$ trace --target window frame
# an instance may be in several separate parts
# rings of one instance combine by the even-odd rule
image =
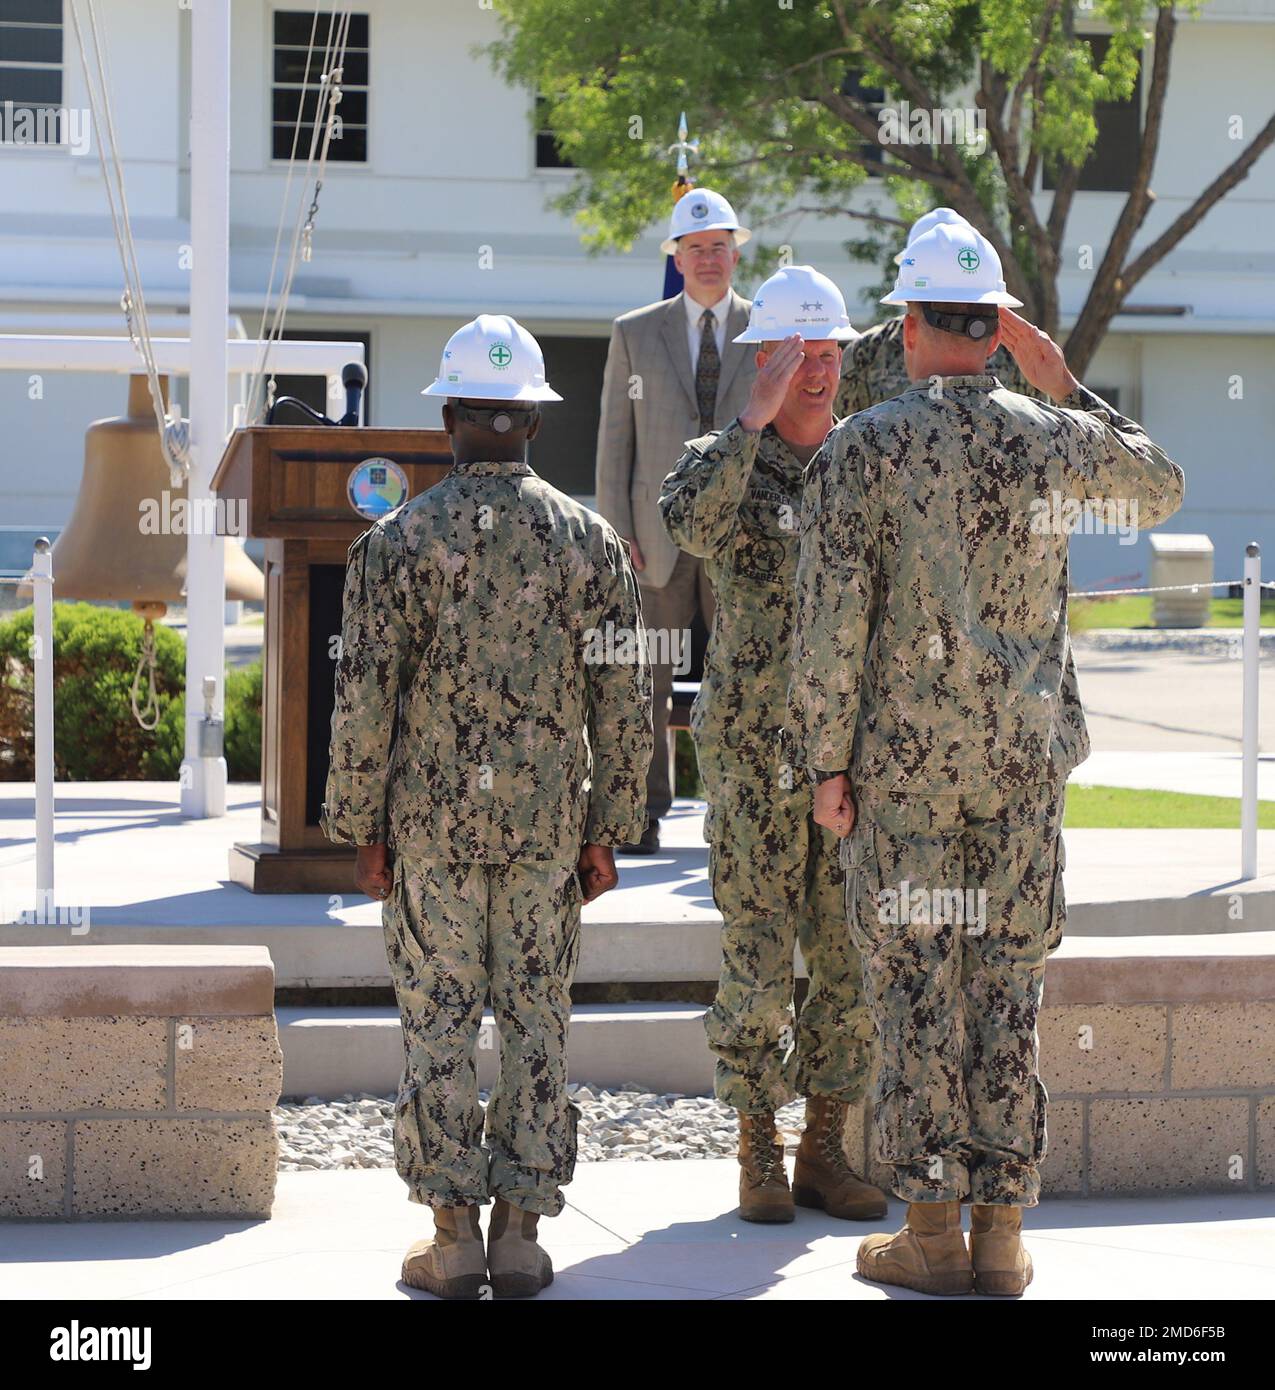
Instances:
[[[64,4],[58,4],[58,21],[18,20],[0,19],[0,28],[23,30],[57,30],[60,37],[60,57],[56,63],[39,60],[0,60],[0,68],[36,72],[55,72],[58,77],[58,94],[55,102],[14,102],[15,109],[39,110],[49,108],[66,113],[70,108],[67,98],[69,79],[67,56],[67,18]],[[14,144],[0,139],[0,156],[9,156],[16,152],[24,152],[25,157],[40,156],[59,152],[69,156],[73,151],[69,140],[66,120],[59,121],[59,137],[56,141]],[[90,140],[95,139],[96,133],[90,125]],[[0,109],[4,100],[13,100],[0,95]]]
[[[274,99],[276,91],[307,91],[306,86],[299,82],[278,82],[275,78],[275,57],[278,50],[305,52],[305,45],[280,44],[275,41],[275,17],[280,14],[310,17],[317,13],[320,19],[315,34],[316,54],[325,33],[322,24],[323,17],[334,11],[302,9],[280,5],[264,7],[266,70],[264,113],[266,167],[285,170],[291,161],[288,155],[277,156],[274,152],[274,134],[277,126],[288,130],[290,139],[296,121],[281,122],[274,119]],[[343,84],[343,90],[363,92],[367,103],[367,121],[361,125],[353,122],[353,127],[364,130],[365,152],[363,160],[335,157],[331,151],[340,147],[337,141],[330,146],[325,177],[347,169],[375,172],[372,157],[372,110],[371,91],[373,83],[371,7],[368,11],[354,12],[350,17],[364,19],[368,26],[368,47],[354,46],[354,50],[366,53],[368,70],[366,84]],[[303,166],[309,150],[307,127],[304,123],[297,144],[297,162]],[[317,90],[317,81],[312,81],[310,88]]]
[[[1139,70],[1134,94],[1129,100],[1128,105],[1136,108],[1138,147],[1134,154],[1133,169],[1135,173],[1146,126],[1147,83],[1144,79],[1148,72],[1148,59],[1153,56],[1153,42],[1149,37],[1143,44],[1139,57]],[[1129,186],[1117,189],[1085,187],[1083,178],[1076,183],[1075,196],[1128,198]],[[1057,189],[1057,180],[1051,185],[1046,183],[1047,172],[1043,158],[1037,176],[1036,194],[1053,196]],[[1096,39],[1111,40],[1112,29],[1086,29],[1075,34],[1075,38],[1088,42]],[[1087,160],[1091,159],[1097,147],[1097,139]],[[1099,130],[1098,140],[1103,133]]]

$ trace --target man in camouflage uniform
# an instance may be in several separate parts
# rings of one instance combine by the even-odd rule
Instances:
[[[715,1094],[740,1113],[740,1216],[752,1221],[792,1221],[795,1201],[846,1219],[869,1219],[886,1213],[885,1195],[859,1178],[847,1163],[842,1144],[848,1106],[861,1100],[866,1089],[872,1022],[864,999],[859,959],[845,929],[842,879],[833,835],[812,823],[812,789],[776,762],[787,680],[804,469],[833,424],[832,405],[843,339],[853,334],[837,286],[807,266],[783,269],[760,288],[743,341],[757,343],[758,374],[743,412],[723,430],[694,439],[662,487],[659,510],[673,544],[704,560],[715,599],[715,616],[692,727],[709,803],[710,879],[722,920],[722,977],[705,1027],[717,1058]],[[773,1112],[798,1095],[807,1097],[806,1125],[790,1190]],[[794,945],[799,941],[809,976],[809,992],[794,1027]]]
[[[444,480],[379,521],[350,548],[323,827],[331,840],[358,846],[358,887],[383,900],[387,956],[403,1021],[405,1064],[393,1123],[396,1166],[414,1201],[434,1208],[436,1238],[413,1245],[404,1262],[403,1281],[445,1297],[533,1295],[553,1278],[549,1257],[535,1241],[538,1216],[559,1214],[574,1169],[578,1112],[567,1100],[566,1042],[582,905],[617,883],[612,849],[641,833],[651,741],[650,682],[641,642],[640,603],[625,544],[606,521],[541,480],[525,461],[525,446],[539,428],[539,400],[561,400],[544,382],[543,359],[533,337],[506,316],[484,315],[452,336],[431,394],[440,396],[456,465]],[[488,993],[499,1037],[500,1073],[483,1120],[473,1059]],[[494,1196],[495,1205],[484,1252],[478,1209]]]
[[[863,332],[844,352],[834,412],[841,419],[899,394],[911,385],[904,358],[903,331],[904,316],[896,316]],[[984,370],[996,376],[1007,389],[1037,399],[1046,399],[1022,375],[1008,352],[999,347],[988,359]],[[951,209],[940,206],[918,219],[909,231],[908,246],[937,225],[970,226],[966,219]],[[908,251],[906,247],[894,257],[895,265],[901,264]]]
[[[1021,1209],[1036,1204],[1046,1140],[1046,1091],[1039,1078],[1037,1022],[1046,957],[1060,942],[1064,925],[1061,828],[1066,777],[1089,753],[1083,709],[1067,697],[1067,531],[1047,521],[1057,499],[1134,504],[1139,526],[1159,525],[1181,505],[1184,475],[1142,431],[1076,382],[1054,342],[1010,312],[995,250],[973,230],[938,227],[917,243],[888,302],[907,304],[903,336],[914,387],[836,427],[811,467],[805,492],[788,733],[816,785],[815,818],[844,837],[847,907],[881,1041],[875,1122],[882,1159],[893,1167],[895,1192],[909,1203],[907,1224],[897,1235],[869,1235],[859,1247],[859,1272],[868,1279],[934,1293],[1022,1293],[1032,1273],[1021,1238]],[[1058,405],[1041,404],[1008,391],[980,368],[1001,334],[1026,376]],[[962,1200],[972,1203],[969,1249],[960,1230]]]

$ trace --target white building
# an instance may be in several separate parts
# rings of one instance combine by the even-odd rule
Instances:
[[[610,320],[620,312],[659,297],[663,271],[657,227],[628,255],[589,256],[569,221],[545,206],[570,171],[538,168],[533,93],[505,85],[476,48],[497,35],[491,10],[435,0],[363,0],[353,37],[366,36],[366,89],[354,43],[347,63],[344,142],[363,157],[328,164],[311,261],[299,266],[287,324],[291,332],[369,341],[370,423],[404,426],[437,424],[438,404],[420,396],[450,330],[479,311],[511,311],[545,343],[551,379],[569,403],[553,410],[532,461],[545,476],[581,496],[591,495],[597,399]],[[1275,154],[1270,154],[1133,294],[1134,303],[1163,311],[1118,316],[1088,379],[1143,423],[1188,472],[1188,502],[1167,530],[1208,532],[1217,544],[1219,578],[1238,574],[1242,544],[1257,537],[1275,571],[1275,249]],[[117,130],[154,332],[184,332],[189,286],[189,10],[171,0],[117,0],[104,7]],[[83,154],[59,146],[0,147],[0,332],[120,333],[120,271],[95,146]],[[1154,192],[1158,198],[1140,240],[1152,239],[1242,147],[1231,137],[1237,115],[1249,140],[1270,115],[1275,52],[1275,0],[1212,0],[1197,21],[1182,15]],[[231,308],[249,337],[257,334],[287,164],[276,156],[274,116],[290,141],[289,79],[298,52],[284,41],[309,32],[309,11],[236,0],[232,6]],[[125,383],[110,376],[51,375],[42,382],[0,371],[0,523],[29,529],[64,525],[74,503],[87,423],[123,410]],[[0,99],[88,106],[73,31],[61,0],[0,0]],[[871,317],[858,295],[877,272],[848,260],[842,244],[857,228],[796,216],[779,237],[842,284],[860,325]],[[1081,248],[1101,253],[1123,194],[1082,191],[1075,200],[1065,247],[1064,307],[1074,315],[1087,288]],[[1108,538],[1077,538],[1072,549],[1076,584],[1147,571],[1146,541],[1126,549]],[[667,131],[646,132],[663,145],[672,139],[677,112],[669,109]]]

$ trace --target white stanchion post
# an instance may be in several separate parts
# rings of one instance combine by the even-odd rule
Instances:
[[[1243,587],[1243,687],[1241,827],[1242,853],[1241,879],[1250,880],[1257,877],[1258,743],[1258,703],[1259,695],[1261,571],[1260,548],[1257,542],[1249,542],[1245,552]]]
[[[202,0],[192,11],[191,146],[190,202],[192,242],[190,384],[191,460],[188,481],[189,516],[214,514],[211,481],[226,439],[228,359],[226,333],[228,290],[230,0]],[[222,537],[207,533],[216,528],[192,526],[187,537],[185,756],[181,768],[180,806],[184,815],[199,818],[225,815],[227,770],[218,739],[224,715],[224,550]]]
[[[51,542],[45,537],[39,537],[35,544],[31,572],[33,603],[34,725],[37,923],[52,923],[54,912],[54,778],[53,655],[53,575]]]

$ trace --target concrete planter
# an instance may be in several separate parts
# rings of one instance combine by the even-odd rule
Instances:
[[[265,947],[72,946],[8,948],[0,959],[0,1218],[19,1220],[202,1217],[269,1217],[274,1193],[278,1148],[270,1112],[282,1088],[282,1060],[273,1011],[274,970]]]

